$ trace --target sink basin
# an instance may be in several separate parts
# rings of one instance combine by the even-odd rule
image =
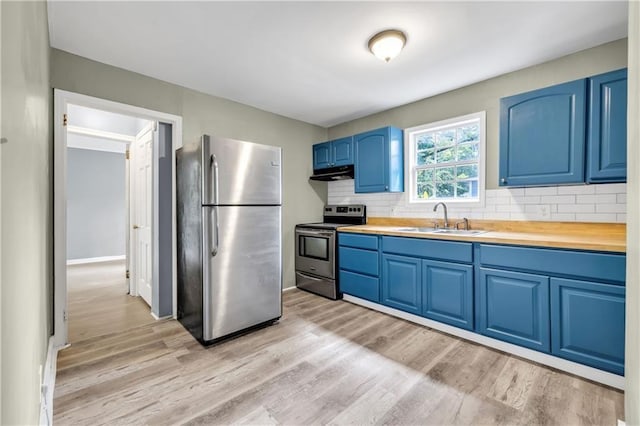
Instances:
[[[396,231],[407,232],[422,232],[427,233],[435,231],[435,228],[431,227],[402,227],[400,228],[395,228]]]
[[[448,229],[439,229],[431,231],[431,233],[437,234],[441,234],[462,235],[469,236],[481,234],[486,232],[488,231],[476,230],[468,230]]]

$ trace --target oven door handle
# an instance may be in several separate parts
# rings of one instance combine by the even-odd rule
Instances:
[[[296,230],[296,233],[299,235],[323,236],[328,237],[332,237],[334,232],[318,231],[300,230]]]

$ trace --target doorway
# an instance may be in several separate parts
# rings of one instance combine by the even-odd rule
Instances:
[[[71,342],[68,322],[71,308],[80,328],[72,329],[74,338],[102,332],[99,325],[90,330],[86,315],[103,314],[103,319],[93,324],[110,323],[117,332],[128,325],[133,326],[164,317],[175,317],[176,308],[175,241],[175,209],[173,201],[175,192],[175,149],[181,146],[181,121],[180,117],[69,92],[54,90],[54,153],[54,344],[59,348]],[[119,306],[114,311],[108,301]]]

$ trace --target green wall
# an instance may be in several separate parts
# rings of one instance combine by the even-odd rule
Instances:
[[[51,328],[52,250],[51,166],[52,150],[51,125],[51,108],[52,100],[49,82],[49,45],[46,3],[42,1],[14,2],[2,1],[1,6],[2,57],[1,90],[2,105],[1,136],[7,140],[1,146],[1,191],[2,195],[1,218],[2,239],[1,246],[1,390],[1,424],[38,424],[40,410],[40,382],[39,371],[44,365]]]
[[[183,143],[195,142],[204,133],[283,147],[283,251],[284,287],[294,286],[294,227],[296,223],[315,221],[321,219],[323,206],[326,201],[326,184],[321,182],[310,183],[308,177],[312,174],[311,145],[327,139],[327,129],[281,116],[225,99],[208,95],[142,75],[107,65],[55,49],[51,49],[51,86],[56,88],[182,116],[183,120]]]
[[[499,98],[612,70],[627,67],[627,38],[582,51],[548,62],[503,75],[468,86],[345,123],[329,128],[329,138],[333,139],[388,125],[407,128],[480,111],[486,111],[486,157],[486,189],[498,188]]]

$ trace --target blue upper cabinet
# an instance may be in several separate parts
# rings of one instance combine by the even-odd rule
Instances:
[[[587,182],[591,183],[606,182],[626,182],[626,171],[627,159],[626,155],[627,139],[627,69],[622,69],[593,77],[589,79],[589,125],[587,135]]]
[[[353,137],[349,136],[344,138],[338,139],[331,142],[332,149],[333,167],[348,165],[354,163],[353,148]]]
[[[347,137],[331,141],[313,145],[313,167],[315,170],[354,164],[353,147],[353,136]]]
[[[330,167],[331,159],[331,143],[329,142],[322,143],[313,145],[313,168],[314,170],[327,168]]]
[[[500,126],[500,163],[499,186],[519,186],[576,183],[584,182],[585,135],[586,113],[586,80],[582,79],[501,99]]]
[[[391,126],[354,135],[355,193],[400,192],[404,191],[403,146],[403,130]]]

